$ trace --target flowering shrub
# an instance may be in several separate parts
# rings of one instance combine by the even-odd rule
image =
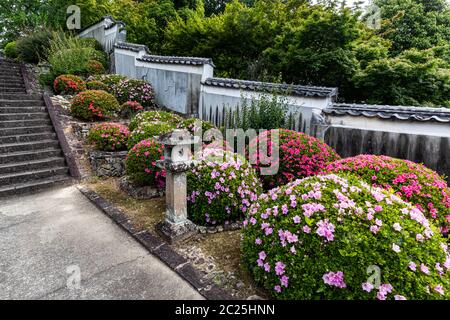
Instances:
[[[355,157],[343,159],[332,163],[327,166],[326,171],[331,173],[350,172],[358,175],[367,182],[379,187],[386,189],[392,189],[400,197],[416,206],[426,214],[429,219],[441,227],[441,232],[445,234],[449,232],[450,222],[450,191],[444,178],[432,170],[427,168],[423,165],[406,160],[397,159],[386,156],[366,155],[360,155]]]
[[[210,129],[214,128],[214,125],[207,121],[205,121],[195,118],[188,118],[183,121],[177,125],[177,128],[182,129],[186,129],[192,134],[193,134],[198,131],[200,126],[201,126],[202,132],[203,134]]]
[[[129,126],[130,130],[135,130],[141,123],[146,122],[165,122],[170,124],[175,127],[184,120],[183,118],[174,113],[163,111],[146,111],[135,116],[131,121]]]
[[[94,144],[97,149],[104,151],[118,151],[127,150],[126,145],[128,138],[130,134],[128,127],[122,124],[116,123],[100,123],[94,125],[90,130],[88,136],[88,141],[93,144]]]
[[[86,82],[86,86],[88,90],[99,90],[108,91],[108,86],[103,83],[99,81],[93,80]]]
[[[147,139],[153,138],[162,134],[167,133],[173,130],[174,126],[168,123],[164,122],[158,122],[144,122],[139,125],[139,127],[132,131],[128,141],[128,147],[131,148],[136,144],[141,141]]]
[[[208,149],[204,152],[199,164],[187,175],[188,187],[188,214],[191,220],[198,224],[205,225],[226,224],[238,220],[244,216],[253,201],[257,200],[260,189],[260,183],[252,167],[243,159],[239,157],[234,157],[235,154],[216,149]],[[228,159],[223,157],[227,155],[231,157]]]
[[[254,153],[250,153],[249,158],[252,164],[256,163],[254,167],[259,171],[259,169],[267,166],[260,164],[269,159],[272,169],[269,171],[270,175],[262,175],[261,178],[265,187],[270,188],[275,186],[284,184],[295,179],[317,174],[326,167],[328,163],[340,158],[338,154],[333,149],[323,142],[315,138],[299,132],[283,129],[279,129],[279,159],[273,155],[273,148],[271,138],[273,130],[264,132],[250,142],[250,147],[256,147],[255,151],[259,149],[257,143],[266,142],[268,151],[267,155],[260,155],[258,152]]]
[[[133,182],[140,185],[144,185],[155,186],[159,188],[163,188],[165,184],[165,171],[156,166],[156,160],[164,160],[163,151],[163,146],[159,144],[153,139],[149,139],[138,142],[128,153],[125,164],[126,168],[126,173]]]
[[[72,102],[71,107],[71,114],[75,117],[83,120],[90,121],[100,119],[111,116],[117,111],[118,111],[120,107],[117,101],[113,96],[108,93],[104,91],[98,90],[88,90],[80,93],[75,96]]]
[[[116,74],[105,74],[103,75],[96,75],[89,77],[88,81],[99,81],[103,83],[108,87],[108,92],[113,92],[115,88],[116,85],[120,82],[126,79],[127,79],[127,77],[122,75]]]
[[[101,74],[105,73],[105,69],[102,63],[96,60],[90,60],[87,62],[86,69],[87,73],[91,75],[100,74]]]
[[[58,94],[68,94],[68,95],[77,93],[86,90],[86,84],[80,77],[72,75],[60,75],[54,80],[53,87],[55,93]]]
[[[138,102],[134,101],[127,101],[121,105],[121,114],[126,117],[137,114],[138,113],[143,111],[144,109],[142,105]]]
[[[449,273],[450,258],[445,241],[434,225],[430,223],[419,209],[382,189],[373,187],[353,176],[345,178],[332,175],[308,177],[271,190],[266,194],[261,195],[251,208],[244,223],[242,251],[245,263],[255,280],[273,293],[276,298],[286,299],[448,299],[450,287]]]

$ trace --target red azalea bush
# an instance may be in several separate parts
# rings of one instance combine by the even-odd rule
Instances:
[[[88,90],[80,93],[75,96],[72,102],[71,107],[71,114],[75,117],[87,121],[100,120],[113,115],[120,107],[116,99],[110,94],[104,91],[100,90]]]
[[[90,60],[87,62],[86,69],[87,73],[90,75],[102,74],[105,73],[105,69],[102,63],[96,60]]]
[[[164,160],[163,151],[164,147],[158,143],[153,139],[147,139],[136,144],[129,152],[125,163],[126,169],[126,173],[129,177],[131,181],[139,185],[155,186],[159,188],[164,188],[166,172],[162,169],[156,166],[156,160]]]
[[[121,114],[125,117],[129,117],[143,111],[144,109],[142,105],[139,102],[135,101],[127,101],[121,105]]]
[[[54,80],[53,87],[55,93],[58,94],[68,94],[68,95],[77,93],[86,90],[86,84],[80,77],[73,75],[60,75]]]
[[[90,129],[88,136],[88,141],[93,144],[98,150],[105,151],[121,151],[127,149],[127,144],[128,138],[130,134],[128,127],[122,124],[118,123],[104,122],[106,123],[102,123],[96,124]]]
[[[431,221],[435,221],[437,225],[441,227],[441,232],[445,234],[449,233],[450,221],[450,188],[448,188],[445,178],[438,175],[439,174],[423,165],[406,160],[392,158],[387,156],[365,155],[343,159],[332,163],[328,165],[325,171],[329,173],[349,172],[357,175],[372,185],[386,189],[391,189],[405,200],[413,204],[423,211]]]
[[[250,163],[254,164],[255,168],[260,175],[265,188],[272,188],[276,186],[285,184],[292,180],[317,174],[323,170],[327,164],[335,160],[340,159],[339,155],[330,147],[326,144],[318,139],[299,132],[285,129],[273,129],[275,130],[265,131],[250,142],[249,155]],[[279,159],[273,152],[273,146],[271,140],[272,132],[279,131]],[[268,152],[266,154],[259,154],[259,145],[261,142],[266,143]],[[256,153],[251,151],[256,149]],[[261,169],[266,171],[264,174]]]

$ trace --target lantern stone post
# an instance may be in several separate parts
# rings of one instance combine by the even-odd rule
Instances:
[[[192,158],[191,145],[198,142],[198,137],[194,137],[186,130],[174,130],[172,132],[162,135],[156,140],[164,146],[164,159],[157,162],[158,166],[166,170],[166,207],[165,220],[156,225],[157,232],[170,243],[172,243],[186,239],[197,233],[197,226],[187,218],[187,186],[186,171],[195,166],[195,162]]]

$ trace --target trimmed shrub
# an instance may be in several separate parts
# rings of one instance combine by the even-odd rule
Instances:
[[[112,90],[120,103],[124,103],[128,101],[137,101],[145,108],[154,106],[154,102],[155,96],[154,91],[151,85],[145,81],[137,79],[127,79],[120,80],[118,84],[113,86]]]
[[[99,81],[94,80],[86,82],[86,86],[88,90],[99,90],[108,91],[108,86],[101,82]]]
[[[438,175],[439,174],[423,165],[406,160],[397,159],[386,156],[366,155],[360,155],[355,157],[343,159],[332,163],[328,165],[325,171],[331,173],[347,172],[356,174],[369,184],[389,190],[393,190],[396,194],[419,208],[432,221],[441,228],[441,232],[445,234],[449,233],[450,221],[450,188],[448,188],[445,178]]]
[[[65,94],[69,95],[77,93],[86,90],[86,84],[80,77],[72,75],[60,75],[54,80],[53,87],[55,93],[58,94]]]
[[[174,113],[163,111],[146,111],[135,116],[131,121],[129,127],[132,131],[136,129],[141,123],[146,122],[165,122],[170,124],[175,127],[184,120],[179,116]]]
[[[419,209],[382,189],[374,188],[356,177],[343,178],[335,175],[309,177],[294,181],[283,187],[273,189],[259,198],[250,209],[243,232],[242,252],[245,264],[256,281],[280,299],[381,299],[448,299],[450,287],[449,275],[450,257],[444,239],[435,226],[430,223]],[[380,276],[378,285],[371,275]]]
[[[43,30],[26,36],[17,40],[16,47],[17,52],[20,59],[30,63],[37,63],[41,60],[45,60],[47,57],[47,49],[53,36],[51,32]]]
[[[208,149],[203,150],[203,156],[199,159],[200,163],[191,171],[187,174],[188,210],[189,218],[194,222],[201,225],[206,225],[227,224],[242,219],[245,215],[252,202],[256,200],[261,189],[260,183],[253,168],[242,158],[233,153],[217,149]]]
[[[164,188],[165,184],[165,171],[155,165],[157,160],[164,160],[163,151],[164,147],[156,142],[154,139],[148,139],[138,142],[129,152],[125,164],[126,168],[126,172],[130,179],[130,180],[139,185],[155,186],[159,188]]]
[[[101,120],[105,118],[113,116],[120,108],[120,107],[116,99],[110,94],[104,91],[100,90],[88,90],[77,94],[74,98],[71,105],[71,114],[75,117],[86,121]]]
[[[12,41],[12,42],[7,43],[4,48],[4,54],[7,58],[16,59],[18,56],[17,47],[17,43],[16,41]]]
[[[101,62],[100,62],[96,60],[89,60],[87,63],[86,68],[86,72],[90,75],[101,74],[105,73],[105,69]]]
[[[340,159],[339,155],[330,147],[320,140],[302,133],[290,130],[282,129],[275,129],[279,131],[279,159],[274,155],[272,155],[273,151],[271,137],[273,130],[265,131],[250,142],[250,150],[257,150],[256,154],[252,151],[249,155],[250,162],[253,164],[258,173],[261,168],[265,168],[267,174],[261,176],[264,186],[269,189],[279,185],[285,184],[295,179],[314,175],[322,171],[329,162]],[[258,145],[262,142],[267,142],[267,155],[260,155]],[[268,166],[262,165],[262,163],[266,163],[270,161]],[[271,169],[267,168],[271,165]]]
[[[134,101],[128,101],[121,105],[121,115],[125,117],[130,117],[135,115],[138,113],[143,111],[144,109],[142,105],[138,102]]]
[[[113,93],[116,85],[122,80],[125,80],[127,77],[117,74],[106,74],[104,75],[96,75],[89,77],[88,81],[94,80],[99,81],[103,83],[108,86],[108,91]]]
[[[95,146],[96,149],[103,151],[121,151],[127,149],[126,143],[130,134],[128,127],[122,124],[118,123],[105,122],[96,124],[90,129],[88,136],[88,141]]]
[[[171,124],[165,122],[157,121],[153,122],[144,122],[139,125],[136,129],[132,131],[128,141],[128,148],[131,148],[139,142],[143,140],[152,138],[171,131],[176,127]]]
[[[207,121],[204,121],[200,119],[194,118],[188,118],[183,121],[177,125],[177,128],[181,129],[185,129],[189,131],[192,135],[193,134],[199,130],[201,125],[202,132],[203,134],[210,129],[214,128],[214,125]]]

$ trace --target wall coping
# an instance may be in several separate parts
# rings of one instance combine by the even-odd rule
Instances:
[[[446,108],[433,108],[423,107],[403,106],[381,105],[353,104],[348,104],[336,103],[323,110],[324,113],[328,115],[341,116],[360,116],[370,118],[390,119],[406,121],[434,122],[445,123],[450,123],[450,109]]]
[[[208,64],[214,67],[213,61],[209,58],[193,57],[169,56],[149,55],[145,55],[140,58],[136,59],[139,61],[155,63],[168,64],[174,64],[189,65],[198,66]]]

